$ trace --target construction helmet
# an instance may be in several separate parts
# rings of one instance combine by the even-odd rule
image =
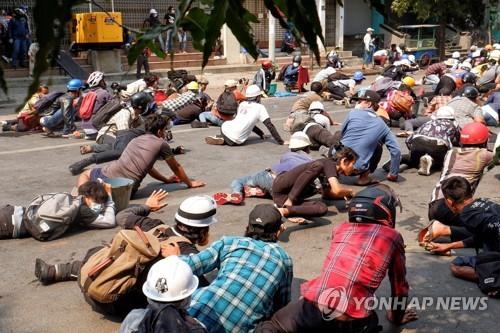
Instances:
[[[145,114],[148,113],[150,107],[150,103],[154,101],[153,97],[150,93],[143,91],[142,91],[132,95],[130,102],[132,107],[136,109],[139,109],[141,114]]]
[[[452,53],[452,58],[455,59],[460,59],[460,52],[456,51]]]
[[[93,71],[89,76],[87,80],[87,83],[89,87],[90,88],[98,86],[103,79],[104,75],[104,73],[99,71]]]
[[[486,143],[489,137],[489,130],[484,124],[475,122],[464,125],[460,132],[460,143],[466,145],[477,145]]]
[[[209,196],[203,195],[196,196],[190,197],[184,200],[179,207],[175,216],[175,220],[189,226],[198,227],[206,227],[217,222],[217,219],[215,218],[216,210],[217,205],[213,198]]]
[[[475,99],[479,96],[479,92],[476,87],[470,86],[466,86],[462,94],[463,97],[466,97],[470,99]]]
[[[324,111],[324,104],[319,101],[313,101],[310,105],[308,109],[309,111],[318,110]]]
[[[410,88],[414,87],[415,85],[415,80],[414,78],[410,76],[405,76],[407,77],[403,78],[402,82],[407,86]]]
[[[192,81],[187,84],[187,89],[190,90],[198,91],[199,90],[199,86],[198,82],[194,81]]]
[[[369,186],[355,195],[349,203],[349,209],[348,211],[349,221],[353,223],[377,223],[394,228],[396,220],[396,208],[401,205],[399,198],[393,190],[388,185],[382,184],[378,184]]]
[[[246,89],[245,94],[246,98],[250,98],[259,96],[263,93],[262,92],[258,86],[254,84],[252,85],[251,85]]]
[[[311,145],[310,139],[309,138],[304,132],[300,131],[298,131],[293,134],[290,139],[289,144],[289,148],[292,149],[298,149],[307,147]]]
[[[476,82],[476,75],[474,73],[468,72],[467,73],[466,72],[462,78],[463,83],[475,84]]]
[[[198,287],[198,278],[194,275],[190,266],[175,255],[172,255],[155,263],[151,268],[148,273],[147,279],[142,288],[144,295],[148,298],[160,302],[174,302],[183,300],[191,296]]]
[[[353,79],[356,81],[360,81],[365,80],[365,78],[362,72],[360,71],[355,71],[353,75]]]
[[[415,63],[416,59],[414,55],[413,54],[409,54],[411,55],[408,55],[408,59],[411,63]]]
[[[77,79],[71,79],[67,84],[67,90],[70,91],[77,91],[83,88],[83,84],[81,80]]]

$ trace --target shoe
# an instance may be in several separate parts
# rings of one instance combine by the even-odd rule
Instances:
[[[224,139],[222,137],[218,136],[208,136],[210,137],[206,137],[205,140],[206,143],[212,145],[224,145]]]
[[[390,173],[390,169],[391,161],[390,159],[384,163],[382,167],[383,170],[388,173],[389,171]]]
[[[218,192],[213,195],[213,198],[218,206],[224,205],[230,202],[228,193],[221,192]]]
[[[241,204],[243,200],[243,196],[239,193],[233,193],[230,195],[230,199],[229,203],[236,205],[237,205]]]
[[[410,135],[414,133],[410,131],[404,131],[396,133],[396,136],[402,138],[406,138],[410,136]]]
[[[262,188],[256,187],[244,186],[244,191],[245,197],[262,197],[266,196],[266,192],[261,189]]]
[[[346,108],[352,108],[352,106],[350,102],[350,98],[349,97],[345,97],[344,100],[345,109]]]
[[[206,122],[202,122],[196,119],[197,120],[192,121],[190,125],[191,125],[192,128],[208,128],[209,126]]]
[[[95,159],[91,157],[90,158],[86,158],[70,165],[68,168],[72,175],[75,176],[81,173],[85,167],[92,165],[94,162],[95,164]]]
[[[51,283],[55,282],[55,270],[53,266],[46,263],[41,259],[40,258],[36,258],[35,267],[35,275],[38,280],[44,285],[47,285]]]
[[[420,159],[419,167],[418,171],[417,171],[419,175],[422,175],[429,176],[431,172],[430,172],[432,165],[433,160],[431,156],[427,154],[424,154]]]

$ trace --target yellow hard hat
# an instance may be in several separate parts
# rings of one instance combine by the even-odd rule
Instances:
[[[188,83],[187,88],[189,90],[197,90],[199,89],[199,85],[196,81],[192,81]]]
[[[410,76],[406,76],[402,81],[405,85],[411,88],[411,87],[415,86],[415,80],[414,78]]]

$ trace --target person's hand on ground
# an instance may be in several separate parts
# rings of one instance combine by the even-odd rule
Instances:
[[[163,242],[161,245],[161,255],[165,258],[172,255],[176,255],[177,256],[181,254],[180,251],[180,249],[177,243],[173,243]]]
[[[197,180],[193,180],[192,182],[191,180],[191,186],[188,187],[193,188],[202,187],[206,185],[205,182]]]
[[[406,309],[406,310],[400,322],[396,322],[394,316],[394,312],[390,309],[387,313],[387,320],[394,324],[399,325],[403,325],[409,322],[414,321],[418,319],[418,315],[414,309]]]
[[[168,192],[164,190],[156,190],[152,192],[152,193],[148,198],[145,203],[145,205],[149,207],[151,212],[152,211],[157,211],[161,209],[167,205],[167,203],[163,203],[162,201],[168,196]]]
[[[426,246],[425,248],[431,252],[434,253],[440,254],[444,254],[449,251],[451,250],[451,249],[448,243],[443,243],[429,242]]]

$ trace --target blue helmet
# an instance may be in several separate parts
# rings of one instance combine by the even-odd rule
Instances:
[[[401,59],[409,59],[409,55],[407,54],[403,54],[401,57]]]
[[[365,79],[365,78],[362,72],[360,71],[356,71],[353,75],[353,79],[356,81],[361,81]]]
[[[79,79],[72,79],[68,82],[67,86],[67,90],[70,91],[75,91],[79,90],[83,88],[83,84],[81,80]]]

